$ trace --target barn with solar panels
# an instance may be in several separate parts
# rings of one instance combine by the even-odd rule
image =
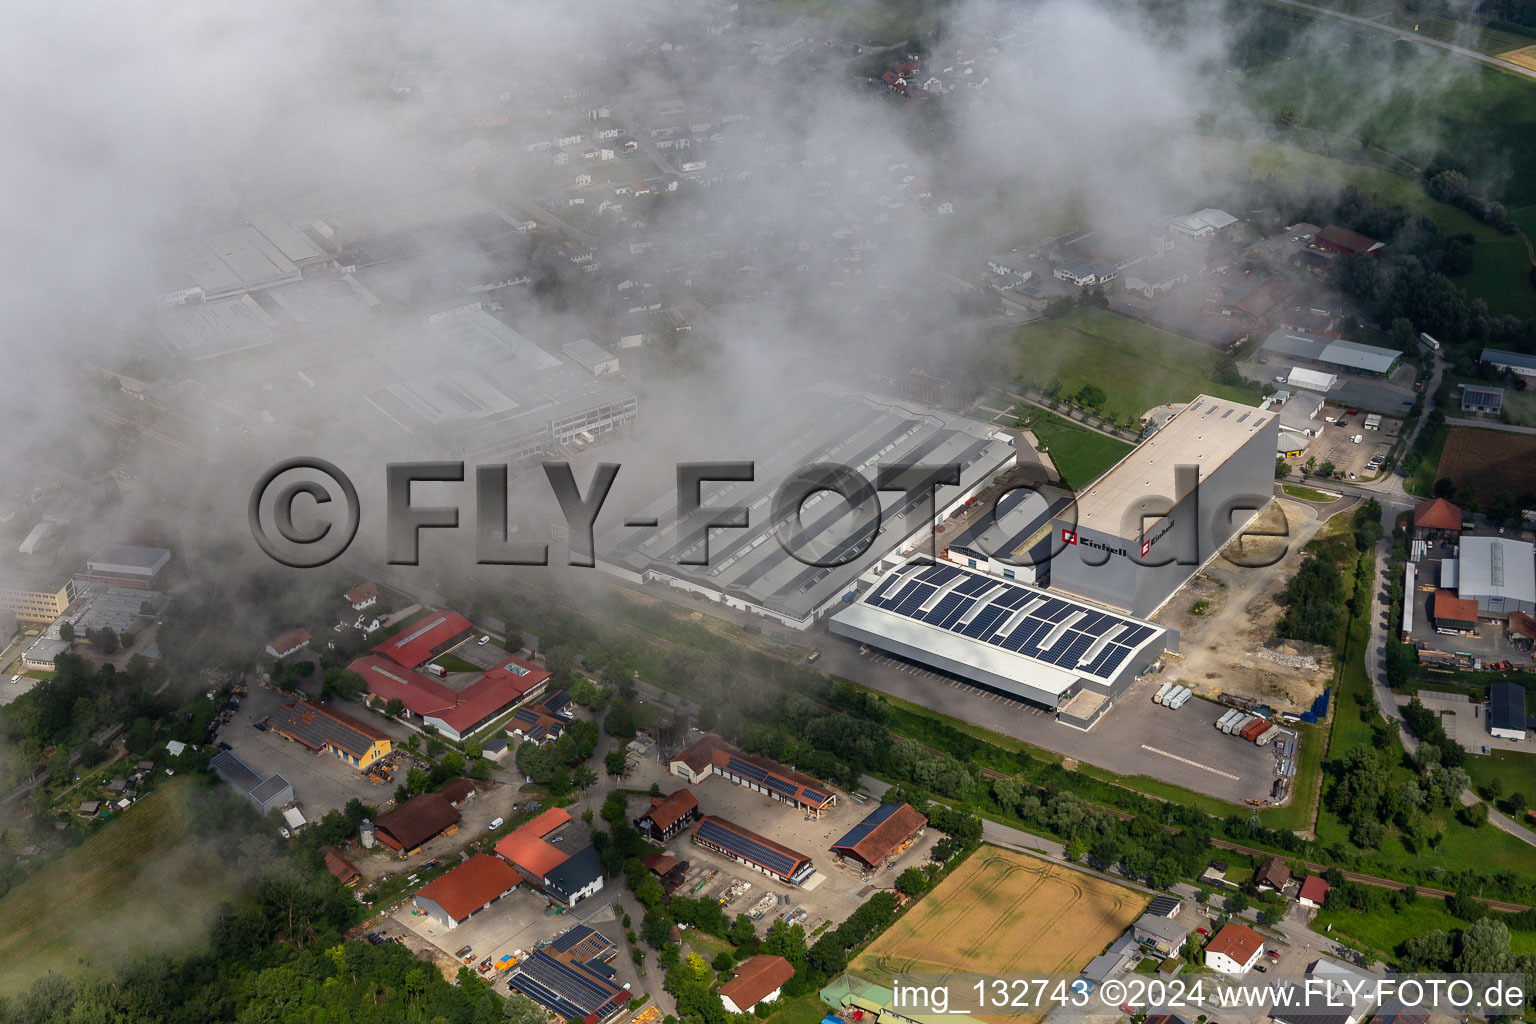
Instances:
[[[766,759],[746,754],[732,747],[717,735],[707,734],[673,757],[669,764],[669,772],[697,784],[716,774],[737,784],[818,815],[836,803],[836,794],[825,784]]]
[[[789,884],[801,885],[815,873],[811,858],[720,817],[706,816],[700,821],[691,838],[695,844]]]
[[[927,818],[906,803],[884,802],[877,807],[858,824],[832,845],[832,850],[840,859],[855,862],[867,869],[878,868],[907,849],[927,824]]]
[[[1088,722],[1068,722],[1087,726],[1140,675],[1150,671],[1165,650],[1177,650],[1177,632],[1050,591],[1000,579],[955,565],[913,561],[892,572],[831,620],[830,631],[1011,697],[1058,711],[1086,690],[1102,698]]]
[[[614,970],[609,964],[616,954],[616,946],[600,933],[584,925],[577,925],[517,963],[507,981],[508,988],[529,997],[560,1020],[605,1021],[617,1015],[628,1003],[630,991],[614,981]]]

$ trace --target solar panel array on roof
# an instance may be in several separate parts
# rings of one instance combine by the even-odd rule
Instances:
[[[784,878],[791,878],[804,860],[769,846],[737,831],[726,827],[720,822],[707,818],[702,820],[695,833],[695,838],[716,846],[723,850],[740,856]]]
[[[210,766],[231,785],[242,792],[251,793],[262,783],[261,778],[230,751],[220,751],[210,762]]]
[[[582,959],[589,959],[600,955],[613,947],[613,943],[600,933],[585,925],[578,925],[552,940],[549,948],[557,952],[574,952]]]
[[[902,804],[894,802],[883,803],[850,830],[840,839],[832,845],[834,849],[844,847],[852,847],[864,839],[880,825],[900,809]]]
[[[283,775],[275,774],[250,791],[250,797],[258,803],[265,804],[291,785]]]
[[[1127,657],[1156,632],[1153,628],[1112,613],[1093,610],[1077,602],[1054,597],[1042,591],[942,564],[923,567],[914,562],[907,570],[885,580],[866,600],[867,605],[947,630],[958,635],[1104,681],[1112,679]]]
[[[525,994],[564,1019],[581,1018],[591,1014],[604,1015],[603,1011],[617,1000],[627,999],[627,992],[581,965],[569,964],[543,950],[538,950],[518,964],[514,974],[508,981],[509,987]]]

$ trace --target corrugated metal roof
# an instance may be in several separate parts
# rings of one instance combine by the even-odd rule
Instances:
[[[1501,597],[1507,602],[1536,603],[1536,551],[1531,544],[1502,537],[1464,537],[1460,539],[1458,589],[1460,596],[1479,600],[1492,597]]]

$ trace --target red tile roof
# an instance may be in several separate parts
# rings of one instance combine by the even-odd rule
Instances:
[[[1507,621],[1507,630],[1510,634],[1524,636],[1536,640],[1536,619],[1520,610],[1510,611]]]
[[[1462,509],[1443,498],[1435,498],[1416,505],[1414,511],[1414,526],[1422,528],[1460,531],[1462,522]]]
[[[495,853],[525,873],[528,877],[541,880],[546,875],[568,859],[567,855],[559,849],[535,835],[518,830],[502,838],[495,846]]]
[[[370,599],[376,599],[379,594],[378,584],[374,582],[365,582],[347,591],[344,596],[348,602],[355,605]]]
[[[1478,617],[1478,606],[1476,601],[1463,599],[1454,592],[1446,589],[1437,589],[1434,594],[1432,613],[1433,619],[1461,622],[1476,622]]]
[[[516,871],[502,860],[487,854],[478,854],[417,891],[416,897],[429,899],[438,904],[454,921],[459,921],[515,888],[522,880]]]
[[[419,716],[432,714],[454,705],[459,695],[446,685],[403,667],[377,654],[371,654],[355,660],[348,668],[363,677],[373,695],[383,701],[399,698],[408,710]]]
[[[902,803],[897,809],[850,845],[845,847],[833,846],[836,851],[853,853],[867,865],[878,865],[928,823],[926,817],[907,804]],[[869,817],[877,816],[882,810],[878,806]]]
[[[793,967],[784,957],[768,954],[759,954],[737,966],[733,978],[718,988],[718,994],[723,997],[728,996],[741,1011],[748,1011],[759,1001],[788,982],[796,974]]]
[[[1311,876],[1304,881],[1299,892],[1299,898],[1321,905],[1324,901],[1331,886],[1319,876]]]
[[[1263,945],[1263,937],[1252,929],[1240,923],[1232,922],[1223,927],[1210,941],[1206,947],[1206,954],[1224,954],[1240,964],[1246,964]]]
[[[344,884],[350,886],[354,885],[361,879],[361,874],[355,866],[339,852],[327,844],[321,847],[327,869]]]
[[[716,751],[727,751],[731,749],[722,738],[713,734],[707,734],[671,758],[672,763],[681,762],[686,764],[693,774],[698,774],[710,768],[715,762]]]
[[[516,831],[520,833],[525,833],[540,838],[547,836],[572,821],[571,815],[562,808],[549,808],[519,827]]]
[[[295,628],[275,637],[268,645],[280,655],[310,642],[312,637],[307,630],[302,628]]]
[[[696,811],[700,805],[690,790],[683,788],[664,798],[653,798],[653,805],[643,817],[649,818],[656,827],[663,831],[692,811]]]
[[[1316,237],[1318,241],[1328,247],[1348,253],[1364,253],[1370,251],[1379,244],[1376,240],[1350,229],[1337,225],[1329,225],[1321,230]]]
[[[431,612],[423,619],[407,627],[376,645],[373,650],[404,667],[415,668],[429,661],[435,652],[457,635],[470,633],[474,627],[465,617],[451,610]]]
[[[521,677],[503,667],[491,671],[460,691],[398,664],[378,654],[369,654],[353,662],[348,668],[363,677],[371,693],[380,700],[400,699],[408,711],[421,717],[434,717],[461,734],[517,703],[532,689],[545,683],[550,676],[547,671],[529,666],[531,670]]]

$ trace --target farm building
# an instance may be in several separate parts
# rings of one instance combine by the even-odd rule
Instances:
[[[264,779],[250,768],[231,751],[223,749],[210,760],[209,765],[216,773],[249,800],[259,813],[265,814],[268,810],[281,807],[294,799],[292,785],[282,774],[274,774]]]
[[[1434,592],[1431,612],[1436,630],[1460,633],[1470,632],[1476,629],[1478,608],[1476,601],[1460,599],[1453,590],[1441,588]]]
[[[559,1020],[580,1020],[602,1024],[617,1015],[630,1000],[629,990],[613,981],[613,970],[607,966],[618,950],[605,936],[585,925],[577,925],[516,964],[507,980],[507,987],[528,997]]]
[[[277,636],[266,644],[265,650],[268,655],[277,659],[282,659],[308,646],[311,641],[311,636],[308,631],[302,628],[295,628]]]
[[[1388,376],[1396,367],[1403,354],[1394,350],[1337,339],[1302,331],[1277,330],[1269,335],[1262,347],[1267,354],[1309,363],[1331,370],[1338,370],[1367,375]]]
[[[1052,520],[1071,503],[1071,494],[1054,488],[1035,489],[1022,487],[1005,493],[990,514],[984,513],[948,542],[942,553],[949,561],[1005,579],[1043,584],[1049,572]]]
[[[726,1011],[735,1014],[751,1012],[759,1004],[770,1003],[777,999],[784,984],[795,976],[795,968],[781,956],[769,954],[759,954],[735,966],[731,979],[720,986],[717,992]]]
[[[1075,504],[1057,517],[1053,525],[1052,588],[1140,617],[1150,616],[1272,500],[1278,417],[1273,413],[1242,404],[1200,395],[1107,472],[1078,493]]]
[[[413,904],[425,915],[448,928],[453,928],[514,890],[522,880],[517,872],[503,861],[489,854],[477,854],[420,889],[413,895]]]
[[[543,701],[520,706],[505,727],[507,733],[516,738],[542,745],[554,742],[563,734],[569,719],[560,711],[569,704],[568,691],[560,691]]]
[[[1501,413],[1503,405],[1504,389],[1499,387],[1465,384],[1461,388],[1460,406],[1462,411],[1495,414]]]
[[[1231,921],[1212,937],[1205,949],[1205,966],[1220,973],[1230,975],[1246,975],[1263,954],[1264,941],[1261,935],[1245,925]]]
[[[830,631],[988,688],[1003,695],[1058,711],[1068,723],[1087,727],[1168,649],[1177,648],[1177,633],[1144,621],[1110,612],[1066,596],[941,563],[929,565],[919,560],[891,573],[831,620]],[[1088,711],[1067,710],[1072,701],[1085,692],[1099,701]]]
[[[1337,386],[1338,382],[1337,375],[1299,367],[1293,367],[1289,372],[1286,379],[1287,385],[1325,393]]]
[[[1454,540],[1458,538],[1462,527],[1463,514],[1460,508],[1443,498],[1435,498],[1416,504],[1413,514],[1414,538],[1426,540]]]
[[[1527,727],[1526,692],[1523,686],[1505,682],[1494,682],[1490,688],[1487,718],[1489,732],[1496,737],[1518,741],[1525,740]]]
[[[531,885],[541,885],[547,873],[555,869],[567,859],[567,855],[546,839],[571,820],[567,813],[557,808],[551,808],[499,840],[495,847],[495,852],[519,870]]]
[[[1316,233],[1315,241],[1318,246],[1341,255],[1364,254],[1374,254],[1385,248],[1385,244],[1353,230],[1337,225],[1328,225]]]
[[[1209,239],[1237,222],[1237,218],[1226,212],[1215,208],[1206,208],[1189,215],[1172,220],[1169,224],[1169,229],[1172,233],[1192,239]]]
[[[365,769],[390,752],[392,743],[386,734],[322,704],[300,701],[282,707],[267,718],[267,725],[271,730],[316,752],[328,752],[360,769]]]
[[[435,837],[457,824],[461,814],[445,794],[439,791],[415,796],[376,819],[374,825],[377,840],[402,856],[407,856]]]
[[[320,847],[327,868],[333,875],[347,887],[356,887],[362,879],[362,874],[343,854],[330,845]]]
[[[1515,650],[1530,651],[1536,646],[1536,618],[1520,611],[1515,611],[1510,613],[1506,621],[1506,640]]]
[[[750,509],[745,528],[707,529],[707,522],[719,516],[723,482],[703,484],[704,506],[680,523],[676,481],[659,489],[631,514],[657,519],[658,529],[618,528],[596,539],[600,567],[632,584],[655,582],[770,619],[803,630],[840,608],[865,572],[902,561],[901,548],[924,535],[1016,461],[1010,435],[996,426],[929,408],[918,411],[896,401],[837,391],[826,385],[788,397],[772,418],[776,429],[738,438],[715,438],[757,461],[750,479],[730,484],[729,504]],[[818,463],[846,465],[873,487],[877,464],[960,465],[960,485],[942,487],[935,503],[932,489],[882,490],[853,502],[872,517],[878,503],[882,528],[852,529],[847,521],[850,501],[827,490],[810,498],[801,511],[807,546],[836,546],[836,551],[819,552],[811,565],[779,541],[786,531],[774,504],[785,482],[802,478],[805,467]]]
[[[1324,905],[1327,895],[1331,888],[1328,882],[1319,876],[1314,875],[1307,878],[1303,881],[1296,900],[1304,906],[1312,908],[1320,908]]]
[[[1484,617],[1503,618],[1513,611],[1536,614],[1536,551],[1530,543],[1499,536],[1461,537],[1459,546],[1457,590],[1460,598],[1476,602],[1478,613]]]
[[[407,669],[415,669],[427,663],[434,657],[465,641],[473,632],[473,625],[460,614],[451,610],[430,613],[422,620],[405,628],[374,646],[373,651]]]
[[[883,802],[830,847],[840,860],[852,860],[867,869],[876,869],[905,850],[927,824],[927,819],[907,803]]]
[[[1481,353],[1479,361],[1495,369],[1507,371],[1519,376],[1536,377],[1536,355],[1525,354],[1490,348],[1484,348]]]
[[[836,794],[823,783],[765,759],[738,751],[713,734],[707,734],[673,757],[669,763],[669,773],[686,779],[692,784],[698,784],[714,774],[775,799],[817,814],[836,804]]]
[[[708,815],[700,820],[691,838],[695,844],[789,884],[801,885],[813,874],[814,868],[810,858],[722,818]]]
[[[651,807],[634,822],[637,829],[654,842],[665,843],[699,818],[699,803],[690,790],[683,788],[665,797],[653,797]]]

